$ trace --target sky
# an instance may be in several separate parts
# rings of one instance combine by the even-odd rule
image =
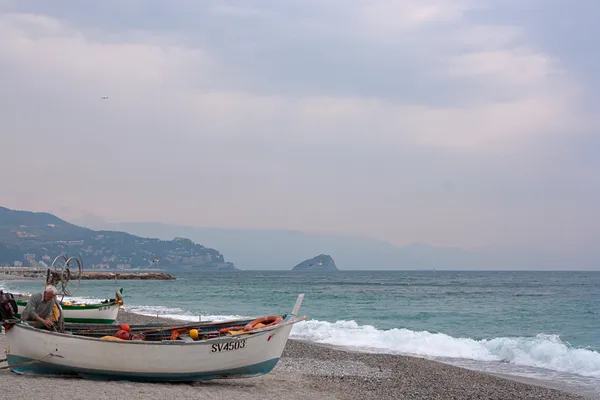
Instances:
[[[83,2],[79,0],[0,0],[0,204],[10,208],[52,212],[68,220],[90,214],[112,222],[148,221],[210,227],[261,228],[363,234],[399,245],[416,242],[448,246],[512,246],[571,251],[597,250],[600,233],[600,85],[599,2],[595,0],[386,0],[122,1]]]

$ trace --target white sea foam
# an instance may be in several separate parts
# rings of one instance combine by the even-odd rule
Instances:
[[[249,318],[248,316],[232,315],[195,315],[187,312],[179,308],[172,308],[160,306],[144,306],[130,305],[124,304],[124,310],[130,312],[148,316],[156,316],[164,318],[176,319],[186,321],[223,321],[227,320]]]
[[[571,347],[562,341],[558,335],[540,334],[533,337],[502,337],[490,339],[476,340],[469,338],[457,338],[441,333],[420,332],[404,329],[379,330],[370,325],[359,325],[353,321],[338,321],[334,323],[314,320],[310,320],[295,325],[292,331],[291,337],[320,343],[345,346],[370,351],[441,358],[453,358],[480,361],[496,361],[569,373],[589,377],[600,378],[600,353],[591,350]]]

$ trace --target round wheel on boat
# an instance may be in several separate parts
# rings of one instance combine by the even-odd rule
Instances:
[[[80,255],[72,256],[73,257],[68,258],[65,267],[65,272],[64,279],[61,280],[61,285],[64,295],[71,296],[77,291],[81,281],[83,261]],[[74,280],[73,284],[67,289],[68,285]]]
[[[72,296],[77,290],[79,286],[82,274],[83,261],[82,260],[81,255],[73,256],[67,258],[65,255],[60,255],[55,258],[50,268],[48,269],[46,283],[55,286],[61,295],[61,303],[65,296]],[[69,287],[69,285],[73,280],[74,282]]]

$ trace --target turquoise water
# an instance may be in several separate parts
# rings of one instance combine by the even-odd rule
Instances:
[[[113,297],[117,288],[124,287],[125,308],[133,312],[192,320],[219,319],[290,312],[299,293],[305,294],[300,314],[309,315],[309,320],[294,326],[292,337],[318,342],[351,347],[358,350],[423,356],[471,368],[561,381],[600,391],[600,313],[597,294],[600,288],[600,272],[511,272],[387,271],[344,271],[329,273],[299,273],[288,271],[249,271],[200,273],[175,269],[176,281],[82,281],[75,297],[81,299],[102,299]],[[0,279],[0,286],[15,292],[31,293],[41,289],[41,281],[4,281]]]

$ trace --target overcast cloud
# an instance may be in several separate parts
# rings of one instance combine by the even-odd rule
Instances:
[[[360,233],[399,244],[417,241],[441,245],[510,245],[574,251],[597,248],[600,231],[600,151],[599,126],[600,2],[592,0],[449,0],[191,1],[0,1],[0,204],[12,208],[54,212],[68,220],[89,212],[110,221],[153,221],[215,227],[289,228],[309,231]]]

